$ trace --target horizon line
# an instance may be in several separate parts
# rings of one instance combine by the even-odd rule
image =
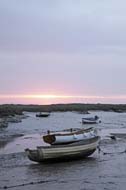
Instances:
[[[118,95],[112,96],[114,95],[110,96],[112,95],[107,96],[93,95],[63,95],[47,94],[13,94],[7,95],[9,94],[2,94],[4,95],[0,95],[0,99],[21,99],[19,98],[28,99],[68,99],[66,98],[70,99],[71,97],[71,99],[75,98],[90,99],[126,99],[126,95]]]

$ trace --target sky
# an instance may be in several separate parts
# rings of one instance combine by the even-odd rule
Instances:
[[[8,103],[35,104],[71,103],[108,103],[117,104],[126,103],[126,45],[126,0],[87,0],[35,0],[0,0],[0,104]]]

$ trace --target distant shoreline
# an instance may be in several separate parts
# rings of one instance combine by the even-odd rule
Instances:
[[[11,115],[11,116],[18,115],[22,115],[24,111],[31,112],[55,112],[59,111],[63,112],[68,111],[75,111],[81,113],[85,113],[85,114],[89,112],[90,111],[105,111],[122,112],[126,112],[126,104],[99,104],[101,103],[95,104],[89,104],[75,103],[69,104],[59,104],[41,105],[34,105],[14,104],[4,104],[0,105],[0,117],[8,116]]]

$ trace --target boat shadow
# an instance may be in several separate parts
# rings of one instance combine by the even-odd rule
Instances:
[[[67,160],[61,161],[61,160],[56,162],[52,162],[36,163],[32,163],[28,166],[27,170],[28,168],[28,173],[31,173],[36,175],[36,173],[39,175],[44,175],[44,173],[48,173],[50,175],[55,175],[57,173],[61,173],[59,174],[63,173],[63,175],[65,171],[78,170],[78,168],[81,168],[85,166],[88,167],[86,166],[92,167],[92,165],[96,165],[98,160],[97,161],[97,157],[86,157],[88,158],[84,158],[73,160]]]

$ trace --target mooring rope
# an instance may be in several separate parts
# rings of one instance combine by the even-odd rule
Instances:
[[[21,187],[31,185],[39,184],[52,182],[56,182],[56,180],[52,180],[48,181],[41,180],[39,181],[31,182],[19,184],[18,185],[6,186],[0,187],[0,189],[9,189],[17,187]]]

